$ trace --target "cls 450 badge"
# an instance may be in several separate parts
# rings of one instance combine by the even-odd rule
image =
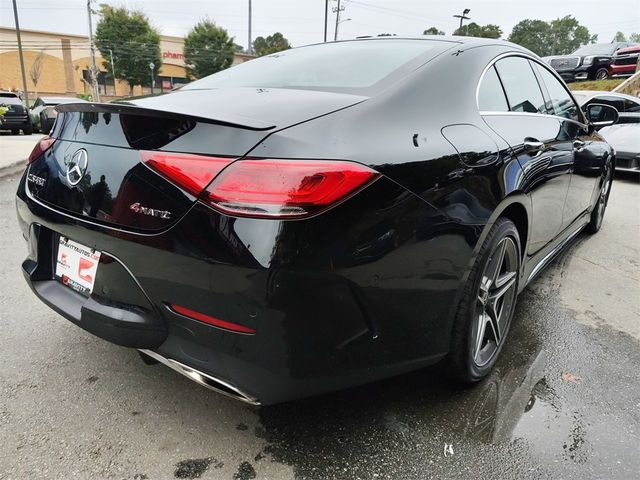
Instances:
[[[165,219],[170,219],[172,214],[170,211],[155,209],[143,206],[138,202],[131,204],[130,208],[133,212],[158,218]]]

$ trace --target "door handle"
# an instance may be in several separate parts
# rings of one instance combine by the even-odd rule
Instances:
[[[543,150],[545,146],[544,142],[538,141],[537,139],[530,137],[526,137],[523,144],[526,151],[534,151],[539,152]]]
[[[582,151],[586,144],[585,142],[577,139],[573,141],[573,146],[576,151]]]

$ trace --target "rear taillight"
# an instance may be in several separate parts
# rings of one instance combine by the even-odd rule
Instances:
[[[192,154],[188,154],[151,151],[140,151],[142,160],[146,165],[188,192],[197,197],[218,173],[231,162],[233,158],[212,157]]]
[[[259,218],[300,218],[310,215],[335,204],[354,193],[378,177],[378,172],[360,164],[344,161],[292,160],[276,159],[249,159],[236,161],[232,158],[214,157],[190,154],[150,151],[140,151],[142,160],[147,166],[193,195],[200,196],[203,202],[228,215]]]
[[[264,218],[298,218],[308,216],[335,204],[356,192],[378,177],[378,173],[363,165],[345,161],[293,160],[270,159],[248,159],[234,162],[219,175],[214,180],[207,189],[202,200],[223,213],[238,216]]]
[[[27,164],[30,164],[38,158],[50,148],[51,148],[55,141],[55,139],[48,136],[44,136],[35,146],[32,151],[27,160]]]

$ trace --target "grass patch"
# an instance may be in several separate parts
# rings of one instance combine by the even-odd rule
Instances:
[[[624,79],[607,79],[605,80],[600,80],[586,81],[574,82],[567,84],[571,90],[585,90],[606,91],[610,91],[616,87],[624,81]]]

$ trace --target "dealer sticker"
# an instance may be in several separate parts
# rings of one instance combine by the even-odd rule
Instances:
[[[100,257],[100,252],[64,237],[60,237],[56,263],[56,268],[55,275],[61,282],[76,291],[88,297],[93,290],[97,270]]]

